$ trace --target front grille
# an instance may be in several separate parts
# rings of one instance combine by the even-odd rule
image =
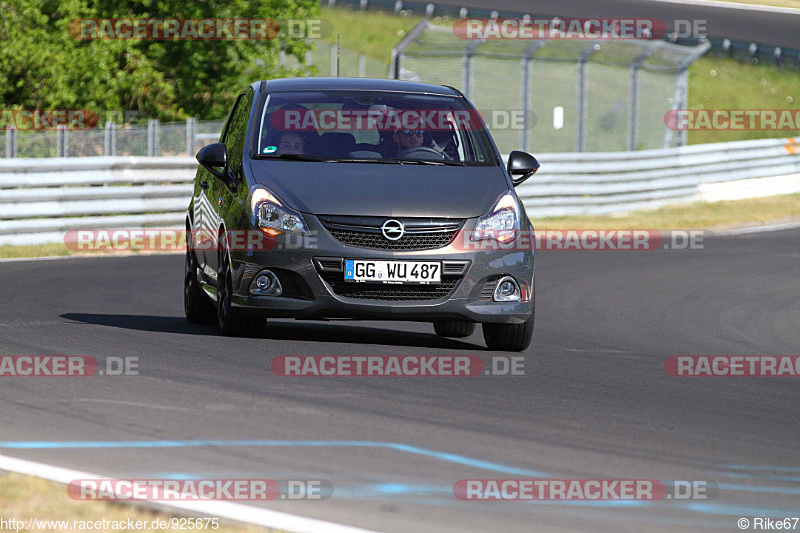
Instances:
[[[449,296],[459,283],[461,278],[445,278],[439,285],[404,285],[345,282],[341,273],[323,272],[321,276],[331,287],[334,293],[340,296],[357,299],[395,301],[411,301],[434,300]]]
[[[367,248],[387,250],[421,250],[442,248],[448,246],[454,239],[461,227],[463,221],[450,219],[428,219],[396,218],[405,226],[405,233],[400,239],[394,240],[385,239],[380,228],[390,218],[384,217],[365,217],[319,216],[320,220],[331,235],[338,241],[344,244]]]

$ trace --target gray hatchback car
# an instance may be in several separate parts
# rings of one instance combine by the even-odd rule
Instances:
[[[535,307],[533,229],[514,188],[538,170],[536,158],[523,152],[511,152],[506,167],[479,113],[459,91],[449,87],[394,80],[331,78],[261,80],[249,86],[238,96],[218,143],[207,145],[196,155],[200,165],[186,219],[187,239],[184,291],[185,313],[190,322],[217,322],[223,334],[261,336],[269,318],[404,320],[432,323],[438,336],[467,337],[480,322],[488,349],[518,351],[528,348],[533,334]]]

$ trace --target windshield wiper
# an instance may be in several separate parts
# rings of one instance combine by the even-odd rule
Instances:
[[[323,162],[327,162],[331,161],[330,159],[317,156],[301,154],[282,154],[278,155],[272,154],[255,154],[250,157],[253,159],[274,159],[293,160],[300,161]]]
[[[343,158],[339,159],[331,159],[327,162],[346,163],[373,163],[392,164],[396,164],[400,162],[394,159],[384,158]]]
[[[445,160],[418,159],[417,159],[393,159],[402,164],[423,164],[441,166],[467,166],[464,162]]]

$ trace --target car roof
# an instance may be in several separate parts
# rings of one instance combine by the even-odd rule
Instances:
[[[307,77],[305,78],[291,78],[273,79],[255,83],[253,88],[258,89],[257,85],[261,84],[262,90],[275,91],[322,90],[348,90],[385,91],[423,94],[430,94],[456,97],[461,95],[452,88],[444,86],[403,80],[363,78],[329,77]]]

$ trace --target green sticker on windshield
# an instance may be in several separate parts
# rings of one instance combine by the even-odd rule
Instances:
[[[276,146],[268,146],[263,149],[263,153],[272,153],[278,150]]]

